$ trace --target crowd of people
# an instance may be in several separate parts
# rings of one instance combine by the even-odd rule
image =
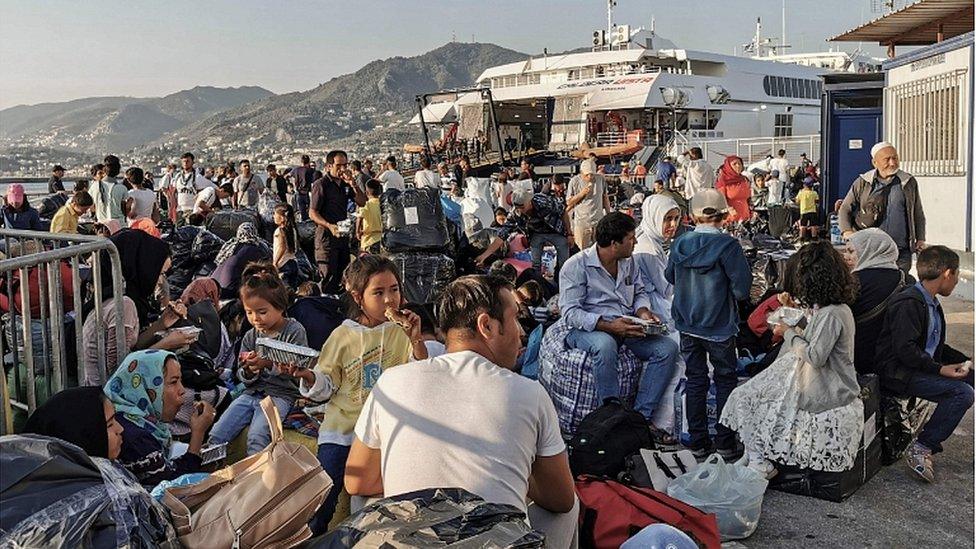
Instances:
[[[592,387],[598,401],[619,396],[644,417],[657,444],[676,445],[680,434],[659,418],[678,379],[685,378],[688,446],[700,460],[716,451],[728,461],[748,454],[748,466],[770,479],[781,463],[826,472],[852,468],[865,423],[857,374],[876,373],[886,393],[932,400],[937,408],[906,455],[913,472],[935,482],[933,459],[973,403],[973,374],[968,359],[945,343],[948,329],[938,297],[951,295],[959,276],[959,256],[944,246],[925,244],[924,218],[914,178],[900,170],[895,147],[881,142],[871,150],[874,169],[857,179],[837,213],[846,248],[822,239],[815,165],[790,166],[782,151],[754,170],[732,155],[715,171],[697,149],[659,163],[657,178],[632,215],[616,210],[609,197],[608,178],[594,158],[584,159],[573,178],[536,176],[530,162],[498,173],[485,197],[491,237],[476,245],[471,270],[447,285],[431,303],[407,303],[401,269],[383,254],[381,198],[386,192],[432,187],[457,200],[473,195],[474,170],[466,157],[456,167],[424,160],[410,182],[390,156],[379,170],[340,151],[330,151],[320,172],[307,155],[293,169],[267,165],[265,180],[244,160],[202,172],[189,152],[168,168],[157,185],[138,166],[124,170],[114,154],[92,169],[92,179],[67,193],[60,165],[53,170],[49,191],[71,195],[46,226],[16,183],[8,187],[2,217],[5,227],[75,234],[88,221],[118,248],[125,295],[113,295],[110,264],[101,269],[102,320],[108,327],[123,322],[126,342],[116,341],[114,329],[99,334],[93,312],[83,309],[87,355],[78,358],[79,386],[53,395],[36,409],[22,431],[60,438],[129,471],[146,488],[203,470],[202,449],[245,437],[247,454],[261,452],[271,439],[259,401],[270,396],[282,420],[304,409],[317,418],[317,458],[335,485],[310,523],[313,533],[325,534],[341,492],[370,499],[438,487],[456,487],[523,511],[554,547],[570,547],[578,521],[563,418],[550,397],[552,387],[528,374],[532,360],[559,363],[562,349],[581,351],[588,359],[566,375]],[[269,212],[266,230],[245,222],[220,249],[212,276],[195,279],[176,300],[164,286],[172,264],[170,246],[160,236],[180,225],[201,225],[221,209]],[[736,234],[770,209],[789,202],[799,205],[802,245],[787,261],[779,286],[755,306],[748,305],[754,274]],[[274,362],[261,354],[259,338],[320,349],[314,369]],[[768,349],[771,360],[742,384],[737,375],[737,349],[746,329]],[[312,344],[327,317],[298,312],[298,303],[322,303],[326,295],[341,296],[344,311],[323,342]],[[297,222],[314,222],[314,272],[308,281],[298,274]],[[525,237],[532,261],[516,270],[505,252],[514,239]],[[634,392],[624,390],[624,350],[639,362]],[[705,408],[713,383],[718,421],[712,436]],[[803,311],[801,325],[770,314],[784,307]],[[529,336],[558,330],[564,334],[554,347]],[[542,259],[550,247],[556,256],[553,273],[546,273]],[[9,312],[19,304],[9,303],[0,291],[0,308]],[[202,334],[172,329],[183,326],[202,327]],[[110,366],[107,378],[97,368],[101,358]],[[534,313],[548,304],[548,316],[540,321]],[[123,318],[116,318],[115,300],[122,300]],[[915,253],[916,281],[908,274]]]

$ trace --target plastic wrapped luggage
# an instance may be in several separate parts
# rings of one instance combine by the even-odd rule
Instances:
[[[316,226],[313,220],[305,220],[297,223],[298,246],[303,249],[308,257],[314,257],[315,243],[315,236]]]
[[[444,547],[483,547],[521,549],[541,548],[545,546],[545,535],[530,528],[522,511],[510,505],[485,502],[482,498],[460,488],[441,488],[414,492],[382,499],[365,507],[339,524],[332,532],[308,542],[305,547],[317,549],[361,547],[408,548]]]
[[[254,210],[222,210],[214,213],[208,218],[206,228],[221,239],[225,241],[235,236],[238,228],[242,224],[248,222],[253,223],[256,229],[262,227],[262,219]]]
[[[384,232],[382,238],[383,248],[392,253],[412,251],[445,252],[449,247],[450,239],[440,199],[440,189],[424,188],[422,189],[407,189],[401,192],[394,189],[384,192],[381,199]]]
[[[198,227],[186,225],[178,228],[169,233],[165,234],[162,239],[171,245],[171,257],[173,269],[181,269],[193,266],[192,253],[193,243],[198,233],[202,230]]]
[[[456,273],[454,260],[446,255],[430,253],[399,253],[391,254],[389,258],[397,267],[400,273],[403,286],[402,292],[406,300],[411,303],[423,304],[435,302],[441,292],[455,277]]]
[[[277,193],[266,186],[259,195],[258,202],[257,213],[262,220],[268,224],[274,224],[273,216],[275,208],[281,203],[280,198]],[[257,223],[255,227],[261,227]]]
[[[935,410],[935,403],[915,397],[898,397],[883,395],[880,402],[880,406],[882,418],[881,422],[882,464],[890,465],[901,459],[908,446],[915,440],[919,432]]]
[[[166,512],[128,472],[105,459],[88,457],[82,449],[58,439],[35,435],[8,435],[0,438],[0,547],[90,547],[94,548],[137,547],[179,547],[174,530],[170,523]]]
[[[878,432],[882,422],[879,412],[881,396],[878,377],[874,374],[858,376],[864,408],[865,423],[861,443],[852,468],[842,472],[831,472],[817,471],[776,463],[778,474],[769,482],[769,487],[776,490],[836,502],[844,501],[872,478],[880,470],[882,457],[882,442]]]
[[[194,239],[191,248],[191,259],[198,264],[202,264],[214,261],[225,240],[209,230],[200,230]]]

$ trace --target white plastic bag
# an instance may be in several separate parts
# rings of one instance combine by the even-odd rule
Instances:
[[[696,469],[671,481],[667,490],[668,495],[698,508],[707,513],[713,513],[717,516],[719,531],[723,541],[747,538],[755,531],[760,517],[762,501],[768,482],[764,477],[757,472],[745,466],[747,458],[745,456],[736,463],[728,464],[717,454],[713,454]]]

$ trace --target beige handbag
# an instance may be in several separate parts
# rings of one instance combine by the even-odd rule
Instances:
[[[194,485],[166,489],[162,502],[171,512],[174,526],[183,546],[189,549],[253,548],[289,548],[312,536],[307,523],[323,502],[334,484],[311,452],[301,444],[284,441],[280,418],[270,397],[261,400],[261,408],[270,426],[271,442],[264,450],[216,472],[206,479]]]

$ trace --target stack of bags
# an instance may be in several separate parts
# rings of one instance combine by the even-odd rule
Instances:
[[[442,289],[455,277],[455,264],[451,256],[453,252],[448,224],[443,209],[439,189],[429,188],[415,189],[409,188],[403,191],[392,189],[384,192],[381,198],[381,206],[384,230],[381,244],[389,258],[396,264],[401,276],[404,297],[411,303],[425,304],[435,302]]]

